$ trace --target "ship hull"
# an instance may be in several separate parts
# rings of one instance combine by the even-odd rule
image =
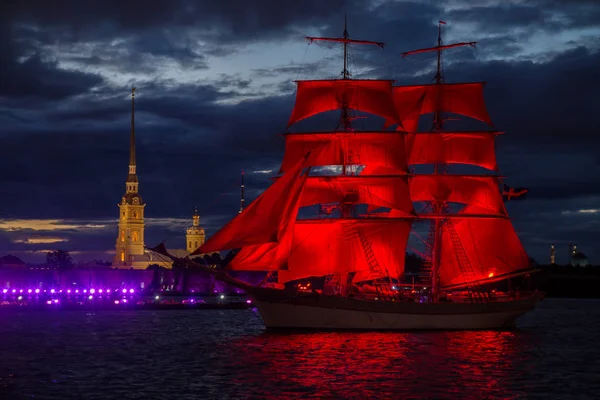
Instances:
[[[512,328],[519,317],[533,309],[539,300],[538,296],[531,296],[523,299],[482,303],[425,303],[372,301],[325,296],[299,296],[287,299],[267,293],[253,295],[254,304],[268,329],[355,330],[472,330]]]

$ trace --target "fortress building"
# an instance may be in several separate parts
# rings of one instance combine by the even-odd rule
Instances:
[[[112,266],[117,268],[124,269],[145,269],[151,264],[156,264],[168,268],[172,268],[172,261],[154,256],[144,248],[144,233],[145,229],[144,214],[146,205],[139,194],[139,183],[136,168],[135,133],[134,116],[135,108],[134,104],[135,88],[133,86],[131,94],[131,121],[129,167],[126,182],[126,191],[118,205],[119,210],[118,234],[116,239],[115,256]],[[186,249],[169,249],[172,254],[179,257],[185,257],[204,243],[205,239],[205,230],[200,226],[198,213],[196,208],[192,218],[192,226],[187,229],[186,236]]]

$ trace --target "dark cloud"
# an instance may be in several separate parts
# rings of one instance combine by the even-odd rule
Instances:
[[[491,31],[513,29],[552,33],[558,29],[596,27],[600,11],[597,0],[575,0],[566,2],[562,0],[505,1],[476,1],[465,0],[452,2],[455,7],[445,14],[444,18],[459,23],[475,23],[479,31],[487,32]]]
[[[152,30],[158,27],[165,29],[193,28],[200,36],[215,42],[223,43],[228,42],[253,41],[262,36],[295,32],[292,26],[323,21],[330,15],[339,14],[345,2],[341,0],[334,0],[325,2],[317,0],[300,1],[290,0],[262,0],[250,2],[243,0],[231,0],[224,2],[180,0],[157,0],[150,3],[141,1],[91,1],[84,4],[68,0],[62,0],[50,3],[34,1],[19,1],[5,6],[13,17],[24,23],[38,24],[50,28],[60,28],[63,35],[67,35],[73,40],[83,40],[96,39],[101,35],[108,36],[117,36]]]
[[[509,185],[530,187],[529,201],[509,203],[509,210],[528,250],[535,258],[545,258],[549,244],[576,241],[584,252],[593,257],[592,238],[600,232],[598,214],[578,211],[598,208],[600,172],[597,110],[599,85],[600,43],[591,31],[579,33],[568,29],[592,27],[600,7],[593,1],[462,2],[462,8],[446,12],[446,5],[461,2],[357,1],[311,1],[234,1],[72,2],[3,1],[0,7],[0,137],[4,149],[0,162],[0,184],[4,190],[0,218],[36,218],[104,221],[106,228],[88,231],[83,228],[42,231],[0,232],[0,252],[12,249],[20,251],[65,245],[73,250],[94,251],[98,255],[114,246],[114,219],[127,171],[131,84],[136,84],[136,132],[141,195],[147,203],[148,218],[186,218],[196,204],[210,232],[238,211],[240,170],[244,168],[249,201],[270,184],[268,173],[250,173],[279,168],[284,142],[277,134],[284,131],[294,99],[294,78],[336,76],[341,72],[341,46],[315,43],[324,56],[307,62],[300,53],[291,59],[285,47],[268,47],[295,37],[300,44],[305,34],[342,35],[344,10],[348,12],[348,30],[352,38],[387,42],[384,50],[369,46],[351,46],[351,71],[356,78],[381,77],[396,79],[400,83],[429,83],[434,75],[435,53],[401,59],[400,52],[435,45],[437,19],[448,21],[444,34],[455,40],[478,40],[478,48],[448,51],[444,64],[447,81],[487,80],[486,99],[495,127],[508,133],[498,138],[498,161]],[[186,219],[149,226],[148,240],[182,240]],[[229,70],[228,57],[239,56],[252,43],[262,62]],[[66,243],[52,244],[22,242],[33,235],[67,237]],[[541,34],[564,32],[556,47],[540,41]],[[334,128],[336,115],[320,118],[327,128]],[[302,128],[314,128],[314,122],[305,121]],[[214,66],[218,59],[223,70]]]

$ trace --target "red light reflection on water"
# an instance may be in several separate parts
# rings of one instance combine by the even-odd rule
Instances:
[[[225,353],[230,356],[231,368],[236,370],[232,384],[236,385],[244,395],[265,398],[418,398],[443,399],[448,398],[475,399],[489,398],[506,399],[516,398],[524,393],[522,387],[509,388],[509,383],[515,381],[514,370],[524,359],[516,349],[523,346],[522,340],[509,331],[475,331],[468,332],[374,333],[345,333],[263,334],[228,343]]]

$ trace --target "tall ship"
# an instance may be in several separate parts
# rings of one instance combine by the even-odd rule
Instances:
[[[162,244],[151,249],[189,267],[203,269],[218,279],[245,290],[268,328],[346,329],[351,330],[473,329],[514,327],[516,319],[534,308],[542,296],[537,291],[491,290],[490,285],[532,273],[531,263],[511,223],[503,201],[495,153],[495,139],[500,132],[494,130],[484,102],[484,82],[446,83],[442,73],[441,52],[454,47],[475,46],[475,42],[442,44],[440,20],[437,46],[406,52],[403,56],[426,52],[437,53],[437,71],[433,84],[396,86],[393,80],[352,79],[348,69],[348,45],[383,46],[380,42],[350,39],[345,26],[342,38],[308,37],[309,42],[323,41],[343,44],[343,70],[339,79],[298,81],[295,102],[285,135],[285,151],[279,173],[270,187],[186,259],[172,256]],[[340,120],[332,131],[293,132],[293,128],[301,121],[338,109]],[[421,238],[421,279],[407,284],[405,270],[406,248],[415,237]],[[462,131],[446,129],[448,114],[466,116],[488,126],[488,130]],[[230,250],[220,270],[190,259],[196,255]],[[266,278],[257,286],[235,278],[236,271],[266,271]],[[378,130],[358,130],[354,120],[369,117],[382,127]],[[434,117],[428,129],[419,131],[425,115]],[[416,226],[427,227],[421,236]]]

